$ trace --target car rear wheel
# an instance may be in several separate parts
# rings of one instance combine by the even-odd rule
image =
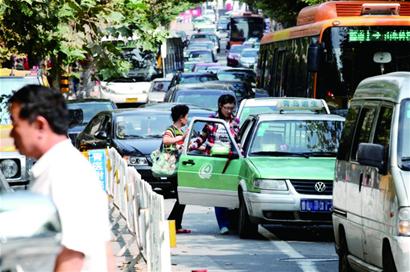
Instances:
[[[238,224],[238,233],[240,238],[245,239],[251,238],[255,236],[257,232],[258,225],[251,222],[247,210],[243,195],[240,193],[239,215]]]

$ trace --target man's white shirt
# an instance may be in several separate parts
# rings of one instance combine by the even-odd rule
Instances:
[[[40,158],[32,168],[32,173],[34,180],[31,191],[50,196],[56,207],[59,213],[62,226],[62,245],[69,249],[81,252],[85,255],[85,261],[82,271],[102,272],[107,271],[107,266],[106,245],[110,238],[110,228],[108,216],[108,204],[107,197],[102,188],[96,173],[92,166],[82,154],[71,144],[68,139],[55,145]]]

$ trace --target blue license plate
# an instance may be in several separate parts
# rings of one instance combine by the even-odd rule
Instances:
[[[313,199],[301,199],[300,206],[301,213],[302,212],[331,212],[332,208],[332,200],[325,200],[319,199],[321,200]]]

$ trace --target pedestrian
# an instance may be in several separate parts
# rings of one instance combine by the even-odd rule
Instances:
[[[188,133],[187,129],[184,133],[182,129],[188,122],[188,117],[189,107],[186,105],[177,105],[171,108],[171,116],[174,123],[168,127],[164,133],[162,141],[163,145],[164,151],[168,153],[176,155],[177,163],[181,153],[184,141]],[[170,178],[176,193],[176,201],[170,214],[167,220],[175,220],[176,229],[176,233],[190,233],[191,230],[182,228],[182,222],[183,214],[185,209],[185,205],[181,205],[178,198],[177,187],[178,182],[177,179],[177,175],[170,177]]]
[[[234,96],[230,94],[224,94],[219,97],[218,102],[218,111],[210,116],[210,118],[217,118],[222,119],[229,124],[230,132],[234,137],[236,142],[239,142],[238,133],[239,135],[239,118],[235,117],[233,113],[235,109],[236,105],[236,100]],[[195,140],[190,146],[189,149],[200,149],[202,144],[206,143],[204,150],[205,153],[209,155],[212,147],[216,142],[224,143],[227,141],[229,141],[224,132],[224,129],[219,127],[217,124],[207,124],[204,128],[202,134],[198,137]],[[219,228],[221,234],[228,234],[229,232],[230,221],[229,218],[229,209],[222,207],[215,207],[215,213]]]
[[[68,111],[63,95],[58,91],[38,85],[26,85],[11,96],[8,102],[13,127],[10,133],[16,147],[22,154],[37,160],[32,169],[33,182],[30,187],[31,191],[49,196],[55,205],[61,220],[62,230],[61,244],[62,248],[55,261],[54,271],[88,271],[93,272],[114,271],[113,255],[110,246],[110,231],[107,196],[104,192],[94,169],[88,161],[71,143],[67,136],[68,122]]]

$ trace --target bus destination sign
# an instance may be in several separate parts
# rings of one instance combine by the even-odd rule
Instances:
[[[410,41],[410,30],[372,30],[366,29],[368,30],[358,29],[350,29],[348,33],[348,42],[372,42],[376,41],[395,42],[403,41],[408,42]]]

